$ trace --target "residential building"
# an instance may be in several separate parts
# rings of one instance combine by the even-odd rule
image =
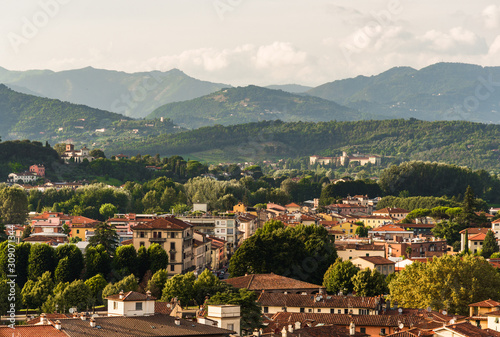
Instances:
[[[275,314],[279,312],[312,313],[350,314],[353,315],[378,315],[382,308],[381,297],[344,296],[336,296],[318,293],[320,294],[311,295],[306,293],[301,294],[289,293],[270,293],[262,292],[257,301],[261,306],[264,314]]]
[[[237,335],[241,335],[241,310],[240,306],[236,305],[207,305],[207,314],[206,319],[215,322],[217,327],[229,330],[231,331],[235,331]]]
[[[238,229],[241,234],[239,238],[239,244],[244,241],[250,237],[254,234],[258,227],[258,217],[254,215],[247,213],[240,215],[237,216],[237,219]]]
[[[410,212],[410,211],[404,209],[387,207],[373,212],[373,215],[387,216],[395,219],[400,220],[404,219]]]
[[[491,229],[495,236],[497,240],[500,240],[500,219],[499,219],[492,221],[492,227]]]
[[[391,224],[387,224],[373,229],[368,231],[368,236],[376,240],[392,240],[397,241],[398,239],[401,241],[405,239],[411,239],[415,236],[412,230],[406,230],[401,227],[397,225]]]
[[[297,204],[292,202],[292,203],[285,205],[285,207],[288,213],[300,212],[301,210],[301,206]]]
[[[212,241],[204,235],[201,235],[195,232],[194,231],[194,236],[193,249],[195,269],[195,273],[199,275],[205,268],[211,267],[212,263]]]
[[[166,250],[169,255],[169,265],[168,270],[170,275],[183,273],[195,269],[193,258],[193,225],[176,218],[170,216],[155,219],[155,220],[136,225],[133,229],[133,245],[137,251],[142,246],[148,248],[153,243],[158,243],[162,248]]]
[[[487,315],[487,328],[496,331],[500,331],[500,310],[496,310],[494,311],[490,311],[484,314],[486,317]]]
[[[329,229],[333,231],[340,231],[344,233],[344,236],[349,237],[354,237],[356,232],[357,228],[362,226],[357,224],[349,222],[344,222],[330,227]]]
[[[121,290],[119,294],[112,295],[105,298],[108,302],[108,316],[147,316],[154,315],[155,311],[155,297],[151,296],[151,292],[148,291],[147,294],[144,294],[132,291],[125,293]]]
[[[202,233],[220,238],[227,242],[229,253],[234,252],[238,244],[240,234],[237,227],[237,217],[234,215],[221,215],[217,216],[205,215],[200,216],[178,216],[178,219],[189,222],[198,231]]]
[[[468,240],[472,237],[478,234],[485,234],[486,236],[487,232],[492,228],[468,228],[461,231],[460,230],[461,238],[461,250],[462,252],[465,248],[465,243],[467,240],[469,249],[474,249],[473,244],[472,247],[470,243]],[[479,244],[476,244],[476,250],[478,245]],[[477,243],[480,241],[474,241]]]
[[[491,328],[488,324],[489,318],[486,314],[500,310],[500,303],[493,300],[489,299],[477,303],[469,304],[470,317],[466,319],[474,325],[482,329]]]
[[[84,160],[88,160],[90,162],[94,160],[95,158],[89,155],[90,151],[88,148],[84,147],[80,150],[75,150],[74,145],[72,144],[66,144],[66,148],[65,152],[61,155],[61,158],[67,163],[71,162],[72,161],[76,163],[80,163],[84,161]]]
[[[354,259],[358,257],[365,256],[376,256],[385,257],[386,255],[385,247],[377,245],[369,244],[359,244],[336,241],[335,245],[337,252],[338,257],[345,261]]]
[[[374,242],[375,245],[380,246],[384,246],[387,253],[387,257],[400,257],[405,256],[406,258],[427,257],[441,256],[447,254],[448,248],[446,240],[439,240],[432,238],[435,240],[424,240],[419,238],[415,238],[410,240],[406,239],[397,241],[390,240],[382,242],[378,241]]]
[[[29,172],[36,174],[39,177],[45,177],[45,167],[44,165],[36,164],[35,165],[31,165],[29,168]]]
[[[387,225],[393,223],[395,219],[389,216],[381,215],[377,215],[373,214],[375,215],[365,215],[357,216],[357,221],[361,222],[366,226],[373,227],[371,228],[376,228]]]
[[[8,176],[7,182],[14,183],[22,182],[24,184],[28,184],[36,181],[40,177],[34,173],[30,172],[24,172],[20,173],[10,173]]]
[[[394,272],[395,270],[395,262],[392,261],[383,257],[377,256],[362,256],[352,260],[353,264],[358,267],[362,270],[366,268],[372,269],[376,269],[380,273],[386,276]]]
[[[433,329],[434,337],[496,337],[500,336],[500,333],[497,333],[494,331],[483,330],[467,322],[462,322],[460,323],[454,323]]]

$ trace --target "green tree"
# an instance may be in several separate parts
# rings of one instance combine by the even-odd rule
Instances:
[[[499,252],[499,246],[497,242],[496,238],[494,234],[490,229],[487,234],[483,243],[483,247],[481,251],[481,255],[485,258],[490,258],[492,254]]]
[[[29,256],[28,261],[28,278],[33,280],[37,280],[47,271],[51,273],[53,272],[55,268],[56,260],[54,250],[52,247],[46,244],[36,244],[31,247]]]
[[[28,307],[40,308],[41,306],[53,292],[54,284],[52,280],[51,273],[47,271],[43,273],[40,278],[36,281],[30,280],[26,283],[21,292],[24,304]]]
[[[353,276],[352,280],[353,284],[353,288],[356,296],[374,296],[383,295],[388,293],[388,288],[385,279],[384,275],[380,274],[376,269],[371,270],[367,268],[363,270],[359,270],[357,274]]]
[[[64,282],[68,282],[73,281],[71,280],[75,278],[75,275],[71,273],[71,267],[68,256],[63,258],[64,259],[59,260],[59,262],[55,270],[55,279],[56,283]]]
[[[98,304],[102,303],[102,293],[104,289],[107,285],[107,281],[106,280],[103,276],[102,274],[98,274],[85,281],[85,285],[89,288],[90,292],[90,297],[93,308],[96,304]]]
[[[0,189],[0,223],[7,224],[23,224],[27,218],[28,212],[28,200],[26,192],[22,188],[18,187],[8,187],[6,188]]]
[[[467,305],[491,298],[496,300],[500,299],[500,274],[484,258],[467,255],[462,257],[445,255],[423,264],[418,262],[414,262],[396,275],[389,284],[390,299],[397,302],[401,307],[422,308],[430,307],[434,310],[447,310],[449,313],[467,315],[469,310]]]
[[[21,241],[27,238],[31,235],[31,231],[32,229],[30,225],[26,225],[24,228],[23,233],[21,237]]]
[[[59,261],[58,265],[56,269],[55,278],[58,282],[71,282],[77,279],[81,276],[84,265],[84,259],[83,255],[81,251],[76,245],[70,244],[63,245],[59,245],[55,250],[55,256]],[[67,269],[66,276],[61,279],[62,274],[58,276],[57,270],[60,266],[63,270]],[[65,266],[61,266],[61,260],[67,257],[67,262],[63,263]]]
[[[107,275],[110,273],[111,265],[111,259],[108,253],[103,245],[100,244],[94,247],[92,246],[87,246],[85,254],[85,274],[87,279],[88,279],[98,274]]]
[[[118,245],[119,239],[115,227],[106,223],[101,223],[96,226],[93,236],[89,240],[89,245],[92,246],[102,245],[109,255],[114,255],[115,250]]]
[[[77,307],[79,311],[87,310],[92,304],[92,294],[90,288],[85,284],[83,280],[75,280],[68,285],[63,291],[62,296],[67,307]]]
[[[358,273],[359,269],[349,260],[343,261],[339,258],[328,269],[324,275],[323,284],[327,291],[331,293],[337,293],[341,292],[345,295],[352,292],[354,290],[353,277]]]
[[[356,228],[355,234],[359,236],[360,237],[368,237],[368,231],[372,228],[370,227],[365,227],[364,225]]]
[[[148,251],[145,247],[146,246],[141,246],[137,252],[137,261],[138,267],[137,265],[139,279],[142,279],[148,270],[150,270],[150,260],[149,256]]]
[[[124,275],[137,274],[137,252],[132,244],[128,245],[117,247],[115,255],[113,259],[113,264],[115,268],[120,274]]]
[[[137,280],[137,278],[132,274],[115,283],[109,283],[103,290],[102,294],[103,298],[105,298],[111,295],[117,294],[121,291],[127,292],[130,291],[137,291],[137,290],[139,286]]]
[[[194,299],[194,283],[196,278],[192,272],[189,272],[183,275],[178,274],[167,280],[164,287],[162,294],[162,301],[169,302],[172,298],[176,298],[180,301],[181,305],[186,306]]]
[[[165,269],[161,269],[159,270],[153,274],[152,278],[148,281],[147,290],[150,290],[153,296],[157,298],[161,298],[164,287],[168,279],[168,271]]]
[[[156,273],[158,270],[162,269],[166,269],[168,265],[168,255],[166,251],[159,244],[155,243],[154,243],[149,246],[149,247],[147,251],[149,257],[150,265],[150,269],[152,273]]]
[[[114,205],[110,203],[105,203],[104,205],[103,203],[99,209],[99,212],[106,220],[114,216],[117,212],[117,207]]]
[[[198,277],[194,283],[194,300],[198,305],[202,305],[207,297],[209,298],[219,292],[223,292],[227,290],[228,286],[225,282],[221,282],[209,269],[205,269]]]
[[[236,289],[232,288],[223,292],[220,292],[213,296],[208,300],[207,304],[218,305],[229,304],[241,306],[241,328],[243,335],[252,334],[254,330],[262,327],[262,320],[261,307],[256,300],[258,295],[254,292],[246,289]]]

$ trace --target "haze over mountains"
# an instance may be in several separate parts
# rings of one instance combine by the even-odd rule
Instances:
[[[97,69],[90,67],[79,69],[57,72],[46,70],[10,71],[0,67],[0,82],[19,92],[81,104],[100,109],[118,113],[135,118],[141,118],[151,113],[154,109],[167,103],[187,100],[199,97],[230,86],[225,84],[221,84],[198,80],[188,76],[178,69],[174,69],[164,72],[157,71],[134,73]]]
[[[37,134],[40,139],[45,139],[57,129],[69,125],[73,128],[81,126],[80,118],[95,122],[84,129],[104,128],[126,116],[137,118],[153,118],[166,117],[176,124],[189,129],[219,124],[230,125],[266,120],[301,121],[348,121],[372,119],[405,118],[415,118],[423,120],[460,120],[500,124],[500,67],[483,67],[475,65],[455,63],[438,63],[419,70],[408,67],[395,67],[375,76],[363,76],[326,83],[314,88],[293,84],[262,87],[252,86],[234,88],[229,85],[197,80],[176,69],[165,72],[156,71],[130,74],[122,72],[89,68],[56,72],[46,70],[12,71],[0,68],[0,81],[18,92],[57,99],[86,106],[78,105],[57,101],[37,101],[34,96],[24,97],[2,88],[3,93],[0,97],[0,111],[2,119],[0,134],[5,139]],[[82,115],[83,110],[87,116],[71,120]],[[174,131],[171,124],[166,133]],[[137,121],[136,128],[144,123]]]

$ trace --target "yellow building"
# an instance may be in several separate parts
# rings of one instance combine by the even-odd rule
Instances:
[[[86,233],[90,232],[94,232],[96,226],[99,222],[93,219],[81,216],[72,216],[71,219],[70,229],[71,229],[69,237],[79,237],[82,241],[86,241]]]
[[[359,225],[347,222],[345,222],[334,226],[332,226],[330,230],[335,231],[341,231],[346,235],[354,236],[357,228],[361,226]]]

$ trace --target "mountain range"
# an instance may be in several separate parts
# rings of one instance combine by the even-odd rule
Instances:
[[[167,103],[187,100],[205,95],[229,86],[225,84],[221,84],[198,80],[188,76],[178,69],[162,72],[158,71],[131,73],[99,69],[90,67],[79,69],[56,72],[48,70],[11,71],[0,67],[0,82],[19,92],[44,97],[57,99],[122,114],[134,118],[141,118],[147,115],[157,108]]]

